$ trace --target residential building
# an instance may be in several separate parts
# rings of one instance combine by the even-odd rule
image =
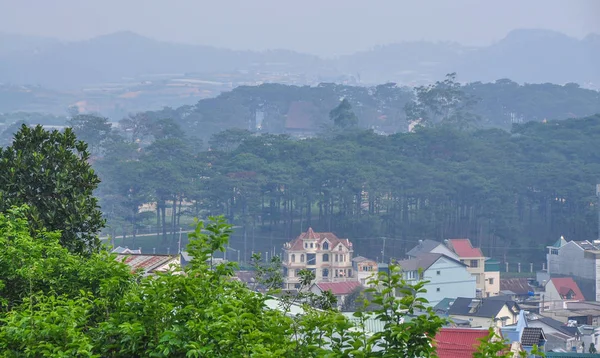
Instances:
[[[323,282],[315,283],[311,286],[310,291],[315,294],[320,295],[328,290],[330,292],[336,297],[338,306],[341,306],[345,303],[346,297],[361,287],[360,281],[346,281],[344,282]]]
[[[561,322],[548,317],[544,317],[535,315],[529,318],[528,323],[528,327],[537,327],[542,328],[547,339],[546,347],[546,351],[561,350],[571,351],[572,347],[577,347],[579,341],[577,337],[578,333],[577,327],[573,325],[569,326]]]
[[[562,237],[552,245],[547,247],[547,268],[549,277],[568,276],[573,278],[580,288],[584,289],[584,295],[589,299],[600,301],[600,243],[596,241],[592,242],[588,241],[567,241]]]
[[[453,298],[470,295],[475,298],[476,288],[475,279],[467,270],[467,266],[463,263],[445,255],[437,253],[424,253],[415,258],[398,261],[397,263],[402,269],[403,278],[409,282],[414,281],[425,280],[429,282],[423,287],[428,291],[422,296],[428,300],[430,306],[435,306],[445,298]]]
[[[485,288],[485,258],[481,250],[473,247],[469,239],[447,239],[448,246],[459,258],[459,260],[468,266],[467,270],[476,278],[478,297],[482,297],[486,291]]]
[[[377,263],[373,260],[368,259],[362,256],[358,256],[352,259],[353,271],[361,285],[367,286],[369,281],[378,274],[378,267]]]
[[[583,302],[581,301],[574,301],[565,300],[561,301],[543,301],[542,305],[544,309],[540,309],[539,316],[549,317],[567,324],[589,325],[596,326],[600,326],[600,302],[590,301]]]
[[[459,257],[443,243],[436,241],[427,239],[425,240],[420,240],[416,246],[406,253],[407,258],[415,258],[421,254],[426,253],[437,253],[445,255],[459,261]]]
[[[332,233],[327,232],[315,233],[311,227],[306,232],[301,234],[294,240],[285,244],[283,248],[283,266],[284,288],[289,289],[298,288],[300,285],[299,271],[303,269],[311,270],[315,276],[314,283],[325,282],[338,282],[354,280],[352,262],[353,250],[352,243],[347,239],[341,239]]]
[[[583,294],[575,281],[570,277],[565,277],[555,278],[557,277],[549,279],[545,286],[544,299],[548,301],[572,300],[581,301],[585,301],[585,298]]]
[[[484,291],[483,293],[484,297],[489,297],[498,295],[500,290],[500,262],[494,259],[489,258],[484,261]]]
[[[517,323],[520,306],[515,301],[508,301],[489,298],[477,298],[459,297],[454,302],[448,311],[448,315],[452,318],[467,320],[471,323],[471,327],[481,327],[485,328],[494,327],[500,327]]]
[[[527,357],[534,357],[536,356],[531,354],[534,346],[537,346],[539,351],[545,351],[545,347],[547,339],[542,327],[530,327],[527,316],[528,312],[521,309],[516,324],[505,326],[501,328],[502,336],[507,339],[509,343],[518,343],[519,349],[525,352]]]
[[[477,350],[477,348],[481,342],[489,333],[488,329],[454,328],[441,328],[436,335],[433,343],[436,349],[437,357],[442,358],[455,358],[472,357]]]

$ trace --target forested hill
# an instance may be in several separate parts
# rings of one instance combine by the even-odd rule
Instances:
[[[516,125],[512,132],[496,129],[461,131],[449,125],[420,128],[416,132],[382,136],[369,131],[348,130],[335,136],[317,137],[299,141],[280,135],[254,135],[246,131],[229,131],[212,138],[212,150],[203,152],[180,131],[157,132],[157,140],[142,150],[136,149],[139,144],[115,145],[95,164],[103,180],[99,194],[113,230],[119,233],[142,219],[128,213],[142,203],[157,199],[159,210],[172,207],[181,214],[181,202],[191,202],[186,213],[201,216],[223,214],[238,227],[232,247],[242,248],[244,235],[248,251],[271,251],[310,226],[316,231],[331,231],[354,240],[356,253],[375,258],[379,256],[386,236],[386,257],[400,257],[420,239],[442,239],[467,236],[488,255],[510,261],[538,262],[544,259],[544,247],[563,235],[568,239],[585,240],[597,237],[597,215],[593,186],[600,181],[600,152],[597,147],[600,136],[600,114],[588,118]],[[168,233],[177,223],[164,222],[164,210],[162,216],[163,244],[169,246],[177,242]]]
[[[360,128],[371,128],[388,133],[406,131],[408,124],[405,113],[405,105],[414,99],[413,89],[397,86],[391,83],[370,87],[360,87],[332,84],[323,84],[314,87],[306,86],[301,87],[276,84],[266,84],[254,87],[242,86],[213,98],[201,100],[196,105],[139,114],[138,116],[158,118],[173,118],[191,135],[206,141],[213,134],[229,128],[248,129],[265,133],[309,134],[321,131],[323,126],[329,123],[329,111],[339,103],[340,98],[347,98],[358,118]],[[508,79],[487,83],[476,82],[462,86],[461,90],[474,101],[472,112],[481,118],[476,124],[482,128],[496,127],[510,130],[512,123],[583,117],[600,113],[600,92],[580,88],[577,84],[556,85],[547,83],[520,85]]]
[[[408,84],[432,81],[449,72],[460,72],[467,81],[492,81],[499,78],[510,78],[520,83],[562,83],[575,82],[599,88],[600,79],[600,34],[591,34],[580,40],[554,31],[534,29],[513,30],[504,38],[490,46],[470,47],[454,43],[439,43],[423,41],[390,44],[338,58],[328,59],[287,50],[258,51],[238,51],[213,47],[162,42],[129,32],[119,32],[81,41],[66,43],[51,39],[4,34],[0,34],[0,82],[22,85],[41,85],[51,89],[78,88],[95,84],[109,83],[139,76],[163,74],[238,72],[249,72],[261,77],[261,72],[300,74],[309,78],[351,78],[369,84],[391,81]]]

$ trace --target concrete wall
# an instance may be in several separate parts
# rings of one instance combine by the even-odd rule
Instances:
[[[467,271],[465,267],[451,260],[442,257],[431,266],[424,272],[424,280],[431,281],[423,287],[428,291],[424,296],[429,302],[429,305],[434,306],[444,298],[471,297],[475,298],[476,290],[475,278]]]
[[[574,242],[570,241],[565,245],[558,249],[558,255],[547,254],[548,267],[550,275],[558,274],[562,275],[577,276],[588,279],[596,279],[596,260],[591,258],[586,258],[583,249]]]
[[[496,271],[487,271],[484,273],[485,281],[485,288],[484,297],[498,296],[500,289],[500,272]]]

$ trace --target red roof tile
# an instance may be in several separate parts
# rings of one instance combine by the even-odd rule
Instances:
[[[565,277],[561,278],[553,278],[550,280],[553,284],[561,296],[565,296],[572,290],[574,294],[573,299],[580,300],[585,300],[585,297],[576,283],[571,277]]]
[[[436,348],[437,354],[439,358],[459,358],[472,357],[476,350],[476,348],[480,343],[479,339],[486,337],[489,332],[487,329],[474,329],[452,328],[442,328],[436,335],[434,342]]]
[[[340,243],[348,248],[352,248],[352,243],[347,239],[340,239],[334,234],[330,232],[314,232],[312,228],[309,227],[307,232],[300,234],[295,240],[290,243],[291,245],[290,250],[295,251],[300,251],[304,250],[303,240],[308,239],[317,240],[317,244],[320,246],[325,239],[330,242],[330,250],[332,250]]]
[[[323,292],[327,291],[331,291],[332,294],[337,295],[346,295],[354,291],[358,287],[360,286],[360,282],[356,281],[347,281],[343,282],[329,282],[325,283],[325,282],[316,284],[318,288],[322,290]]]
[[[482,251],[478,248],[473,248],[473,247],[469,239],[449,239],[449,243],[454,252],[460,257],[483,257]]]

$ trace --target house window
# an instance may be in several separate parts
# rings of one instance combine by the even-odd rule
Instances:
[[[301,269],[296,269],[295,271],[295,275],[296,277],[300,277],[300,273]]]
[[[551,249],[551,255],[558,255],[558,249]]]
[[[294,263],[295,261],[295,254],[292,254],[291,257],[291,262]]]
[[[493,278],[489,278],[489,280],[488,281],[490,285],[494,284],[494,279]]]
[[[437,270],[439,271],[436,271],[436,275],[441,275],[441,271]]]
[[[339,261],[339,257],[338,254],[335,254],[335,262],[338,262]]]
[[[329,250],[329,244],[328,242],[324,242],[323,245],[323,250]]]
[[[313,246],[313,243],[310,243],[310,247],[312,250]]]
[[[315,265],[316,263],[316,254],[307,254],[307,264],[310,265]]]
[[[436,288],[436,292],[440,292],[440,288],[438,288],[440,287]]]
[[[304,254],[301,254],[300,258],[300,262],[304,262]]]
[[[328,278],[329,276],[329,269],[326,268],[322,270],[322,277],[324,278]]]
[[[308,243],[304,243],[304,247],[307,248],[308,248]]]
[[[348,277],[352,277],[352,269],[348,269]]]
[[[342,246],[341,244],[338,248],[338,251],[342,251]]]
[[[325,262],[329,262],[329,255],[327,254],[323,254],[322,257],[322,261]]]
[[[474,267],[474,268],[478,267],[478,260],[470,260],[470,267]]]
[[[301,285],[300,283],[296,283],[295,285],[294,283],[294,288],[296,289],[300,289]]]

